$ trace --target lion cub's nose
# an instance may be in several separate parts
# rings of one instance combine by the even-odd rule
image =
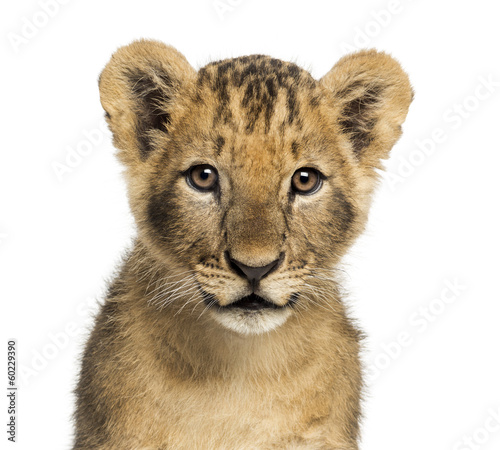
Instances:
[[[237,273],[241,276],[247,278],[252,285],[259,281],[266,276],[276,269],[281,261],[281,258],[277,259],[266,265],[258,267],[249,266],[241,262],[234,259],[227,255],[231,268]]]

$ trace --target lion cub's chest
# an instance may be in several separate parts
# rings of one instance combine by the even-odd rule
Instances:
[[[209,384],[198,387],[178,385],[163,399],[161,409],[156,416],[157,423],[149,429],[162,430],[156,437],[154,445],[166,449],[207,449],[211,448],[244,449],[288,448],[310,448],[300,444],[304,438],[319,438],[323,433],[323,427],[317,417],[323,413],[325,420],[329,407],[324,408],[314,401],[314,410],[309,411],[303,397],[299,398],[293,394],[284,392],[283,388],[272,389],[268,386],[264,390],[256,384],[241,380],[224,385]],[[311,397],[317,397],[318,393],[311,390]]]

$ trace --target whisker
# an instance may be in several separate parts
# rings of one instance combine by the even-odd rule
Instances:
[[[192,291],[196,289],[196,288],[197,287],[193,286],[185,290],[173,295],[169,293],[161,297],[153,304],[158,305],[159,305],[160,309],[162,309],[166,306],[172,303],[179,298],[190,293]]]
[[[162,286],[163,289],[159,292],[157,292],[154,296],[149,302],[150,303],[154,303],[157,298],[172,294],[176,292],[186,286],[193,280],[196,278],[193,276],[188,276],[186,277],[185,277],[177,283],[176,283],[172,286]],[[177,287],[175,286],[180,283],[183,283],[179,286]],[[154,291],[153,291],[149,294],[151,295]]]
[[[216,298],[214,297],[207,305],[205,308],[198,317],[197,320],[199,320],[204,313],[217,302]]]
[[[195,289],[191,296],[175,314],[174,316],[180,314],[181,311],[190,303],[196,298],[196,292],[194,292],[198,289]]]
[[[178,293],[172,296],[169,296],[168,299],[167,299],[169,303],[172,303],[179,298],[180,298],[189,294],[192,292],[197,290],[197,288],[196,286],[192,286],[190,287],[184,291]]]
[[[179,276],[186,273],[192,272],[196,272],[196,270],[190,270],[192,271],[181,272],[183,273],[179,274],[167,276],[155,281],[156,284],[160,285],[155,289],[148,293],[152,293],[163,287],[173,284],[179,283],[188,278],[194,276],[193,274],[187,275],[181,278],[180,280],[168,282],[165,282],[166,280],[175,276]]]

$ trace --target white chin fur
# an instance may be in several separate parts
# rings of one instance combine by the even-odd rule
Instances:
[[[226,328],[236,332],[242,335],[259,335],[272,330],[284,324],[291,314],[290,308],[274,309],[267,309],[256,311],[245,311],[238,308],[223,310],[214,308],[210,310],[211,316],[220,324]]]

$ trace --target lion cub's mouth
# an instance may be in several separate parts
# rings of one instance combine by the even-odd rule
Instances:
[[[215,301],[213,296],[202,291],[205,302],[209,307],[214,307],[220,310],[228,310],[239,309],[251,311],[256,311],[268,309],[275,309],[273,310],[283,309],[291,305],[289,301],[284,305],[278,305],[263,298],[253,293],[243,297],[233,303],[226,305],[221,305]]]
[[[276,309],[280,309],[286,306],[286,305],[281,306],[267,300],[253,293],[244,297],[243,297],[237,301],[225,306],[220,306],[220,308],[225,308],[229,309],[234,308],[238,308],[248,310]]]
[[[222,326],[243,335],[256,335],[271,331],[283,324],[292,313],[291,310],[297,299],[298,294],[292,294],[289,299],[284,305],[280,305],[266,299],[254,293],[240,298],[236,301],[227,305],[220,305],[214,295],[204,293],[204,299],[207,306],[211,311],[212,317]]]

